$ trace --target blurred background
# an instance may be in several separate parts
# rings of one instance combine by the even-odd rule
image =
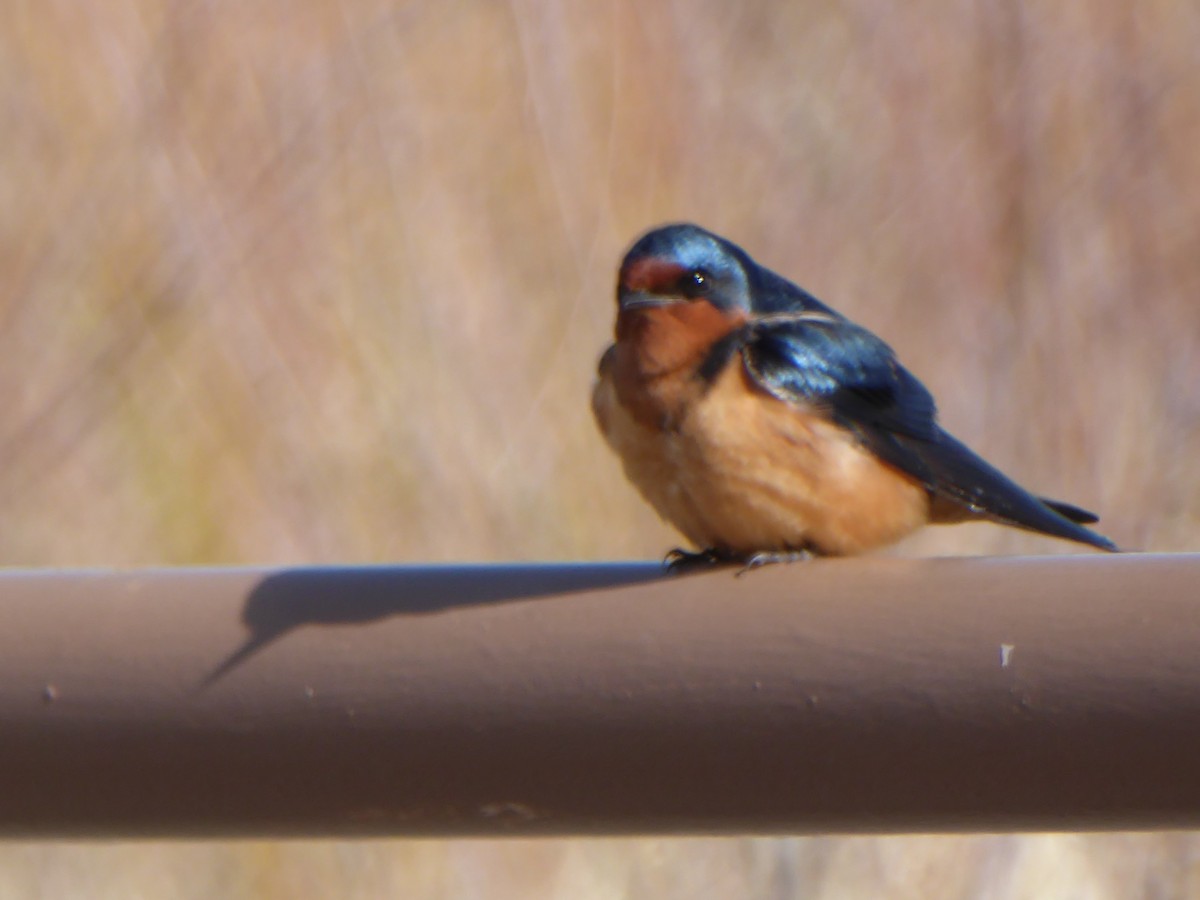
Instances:
[[[897,5],[868,0],[780,3],[311,0],[307,3],[145,0],[90,5],[51,0],[0,6],[0,563],[16,566],[610,559],[658,557],[678,540],[630,490],[592,424],[587,399],[596,361],[612,330],[614,269],[627,244],[651,225],[687,218],[720,232],[888,340],[939,398],[944,425],[1031,488],[1099,511],[1103,531],[1128,548],[1194,550],[1200,527],[1200,8],[1191,2],[937,0]],[[1200,897],[1200,840],[1179,834],[769,839],[0,844],[0,897],[590,897]],[[907,555],[1076,552],[1071,546],[985,525],[928,530],[889,552]]]

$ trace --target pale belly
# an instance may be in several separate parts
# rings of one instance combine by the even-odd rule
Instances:
[[[829,555],[857,554],[896,541],[929,521],[930,500],[924,487],[872,456],[853,436],[815,412],[794,407],[753,387],[736,357],[708,391],[680,405],[678,415],[660,428],[637,421],[619,401],[611,379],[602,377],[594,390],[593,407],[602,432],[622,461],[627,476],[662,517],[674,525],[699,548],[716,548],[738,554],[803,549]]]

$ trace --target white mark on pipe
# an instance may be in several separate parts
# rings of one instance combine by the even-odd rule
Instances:
[[[1000,644],[1000,659],[1002,668],[1006,668],[1009,666],[1012,653],[1014,649],[1015,645],[1004,643]]]

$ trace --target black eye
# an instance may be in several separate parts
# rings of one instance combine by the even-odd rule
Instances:
[[[687,273],[681,278],[679,288],[681,295],[690,298],[697,298],[709,292],[711,285],[711,276],[702,269],[696,269]]]

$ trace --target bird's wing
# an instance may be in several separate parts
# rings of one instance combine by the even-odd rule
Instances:
[[[934,498],[951,503],[969,514],[1111,550],[1117,549],[1110,541],[1076,523],[1090,514],[1071,506],[1045,502],[1029,493],[939,427],[934,400],[927,389],[899,363],[890,347],[869,331],[842,318],[816,312],[762,316],[748,325],[741,353],[749,374],[762,388],[783,401],[821,410],[850,431],[876,456],[923,484]]]

